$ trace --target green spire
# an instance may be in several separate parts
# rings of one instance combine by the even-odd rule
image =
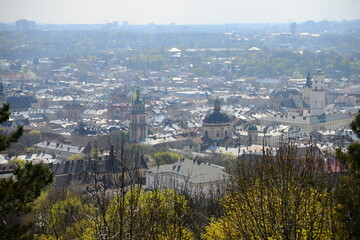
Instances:
[[[218,97],[215,99],[214,106],[214,110],[220,110],[221,108],[220,100]]]
[[[137,87],[136,94],[136,101],[139,102],[140,100],[140,91],[139,87]]]
[[[138,86],[135,92],[133,92],[132,97],[132,103],[135,104],[142,104],[143,102],[140,98],[140,90]]]
[[[306,79],[306,84],[304,85],[310,88],[312,87],[312,82],[311,78],[312,80],[311,75],[309,71]]]

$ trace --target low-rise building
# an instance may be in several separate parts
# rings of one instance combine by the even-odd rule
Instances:
[[[85,153],[87,148],[75,146],[67,144],[56,143],[56,142],[43,141],[34,145],[34,147],[40,151],[42,153],[50,154],[54,156],[58,157],[62,159],[66,159],[73,155],[79,155],[83,156],[87,155]]]
[[[168,188],[178,190],[187,190],[192,194],[201,193],[208,193],[212,188],[221,187],[221,186],[229,176],[225,171],[225,168],[220,166],[196,160],[184,159],[179,159],[179,161],[173,164],[162,165],[151,168],[146,171],[146,184],[147,188],[152,189],[157,188],[164,189]]]

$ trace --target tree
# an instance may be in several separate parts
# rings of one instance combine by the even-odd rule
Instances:
[[[26,147],[30,147],[37,143],[41,142],[42,140],[42,136],[40,131],[36,130],[31,130],[30,132],[26,134],[26,132],[19,140],[19,142],[23,143]]]
[[[74,161],[84,159],[84,157],[83,156],[79,154],[74,154],[76,155],[73,155],[67,158],[69,159],[66,160]]]
[[[349,174],[340,177],[340,181],[336,189],[336,203],[338,204],[337,211],[338,215],[338,219],[345,227],[348,239],[359,239],[360,237],[360,166],[360,142],[355,142],[348,146],[347,152],[343,152],[339,149],[337,149],[336,156],[339,161],[343,164],[348,171]],[[360,110],[350,125],[351,128],[360,139]]]
[[[13,174],[10,178],[0,179],[0,230],[2,239],[13,239],[26,238],[26,233],[32,225],[32,223],[22,224],[12,224],[9,219],[27,214],[32,210],[30,204],[39,196],[41,192],[53,179],[53,175],[47,167],[38,164],[26,163],[15,166]],[[10,147],[10,144],[17,141],[22,134],[22,127],[18,127],[16,131],[8,136],[0,135],[0,150],[2,151]],[[0,123],[7,121],[10,114],[8,104],[4,104],[0,111]]]
[[[315,157],[310,147],[308,151],[308,157],[298,159],[296,147],[281,147],[277,156],[273,157],[265,153],[261,159],[239,159],[240,163],[230,183],[227,196],[221,201],[225,212],[223,216],[217,219],[213,219],[203,235],[203,239],[337,239],[341,239],[341,227],[336,224],[334,216],[335,212],[331,195],[328,191],[327,177],[324,168],[323,160]]]
[[[57,238],[72,239],[78,238],[83,239],[95,239],[95,230],[93,222],[91,216],[95,215],[94,209],[91,204],[87,203],[83,203],[79,196],[67,192],[65,199],[59,201],[52,205],[49,220],[48,233],[52,236]]]
[[[183,156],[176,153],[170,152],[159,152],[154,154],[153,153],[152,157],[154,161],[154,162],[152,165],[156,166],[157,165],[169,164],[174,163],[180,159],[184,157]]]
[[[22,225],[12,225],[8,219],[12,216],[21,216],[30,213],[32,209],[30,204],[38,197],[39,197],[44,188],[53,181],[53,173],[46,167],[42,165],[29,163],[27,162],[24,167],[16,167],[12,177],[8,179],[0,179],[0,217],[1,215],[0,231],[5,239],[11,239],[23,237],[27,230],[32,226],[32,222]]]
[[[27,149],[26,147],[24,151],[27,155],[29,153],[30,154],[34,154],[38,152],[38,150],[34,147],[27,147]]]
[[[8,136],[0,135],[0,151],[4,151],[6,149],[10,147],[10,144],[16,142],[21,136],[23,131],[23,127],[21,126],[19,126],[16,131],[10,134],[10,136]],[[4,107],[0,108],[0,124],[6,122],[9,118],[10,114],[9,109],[10,109],[10,105],[8,104],[3,104],[3,106]]]
[[[191,239],[192,235],[186,226],[186,221],[189,211],[185,197],[177,194],[172,190],[166,190],[162,191],[157,189],[153,191],[144,192],[138,188],[134,188],[126,194],[124,206],[122,203],[122,199],[117,197],[112,200],[107,212],[106,218],[111,228],[112,234],[121,238],[127,236],[131,239]]]

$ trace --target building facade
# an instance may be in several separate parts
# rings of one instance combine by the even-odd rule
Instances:
[[[260,124],[269,126],[274,125],[281,124],[299,127],[301,132],[308,133],[316,132],[321,129],[334,130],[348,126],[352,119],[350,115],[344,113],[336,112],[325,114],[325,109],[326,105],[325,100],[325,75],[321,70],[317,70],[313,75],[313,80],[310,74],[308,74],[306,84],[301,90],[302,94],[301,100],[303,101],[303,104],[294,104],[297,102],[293,100],[293,107],[289,106],[286,106],[286,111],[279,112],[274,114],[270,114],[264,117],[258,119]]]
[[[151,168],[146,171],[146,185],[148,189],[154,189],[158,188],[163,189],[186,190],[189,194],[203,193],[207,194],[212,190],[218,189],[219,190],[223,189],[223,185],[229,177],[224,168],[219,166],[208,163],[195,160],[185,159],[179,159],[179,161],[173,164],[162,165]]]
[[[313,75],[313,79],[312,80],[310,74],[308,74],[306,84],[302,90],[303,98],[304,102],[309,106],[310,114],[313,115],[321,115],[325,114],[325,75],[321,70],[317,70]]]

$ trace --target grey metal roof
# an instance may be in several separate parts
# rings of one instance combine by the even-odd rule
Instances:
[[[191,183],[203,183],[215,181],[223,180],[228,178],[228,174],[225,172],[225,168],[223,167],[200,161],[187,159],[180,159],[179,161],[173,164],[162,165],[151,168],[147,170],[147,173],[159,174],[160,173],[172,173],[177,174],[186,178]]]
[[[81,154],[84,149],[85,148],[66,144],[64,144],[52,142],[43,141],[34,145],[36,147],[50,149],[55,150],[72,153],[73,154]]]

